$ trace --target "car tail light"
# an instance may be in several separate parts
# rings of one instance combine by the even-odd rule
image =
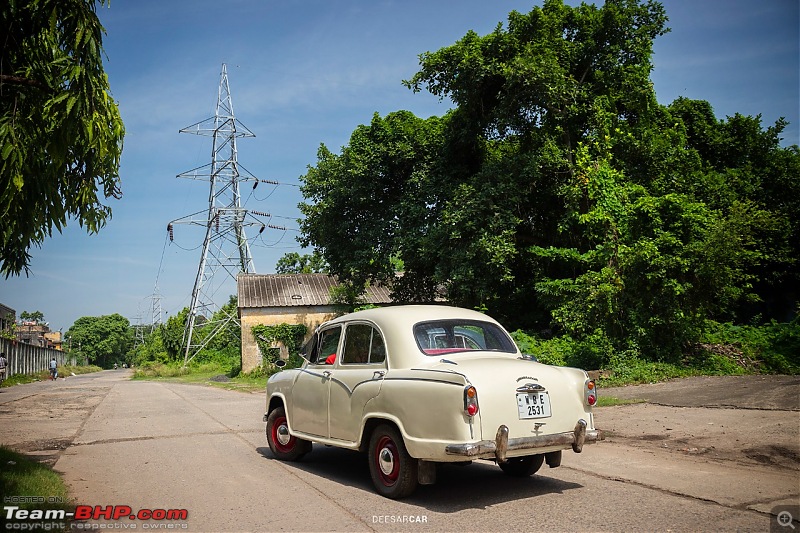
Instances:
[[[587,380],[585,384],[585,400],[588,406],[594,406],[597,401],[597,394],[595,382],[592,380]]]
[[[471,417],[476,415],[479,410],[477,395],[477,391],[474,386],[467,386],[464,390],[464,409],[466,414]]]

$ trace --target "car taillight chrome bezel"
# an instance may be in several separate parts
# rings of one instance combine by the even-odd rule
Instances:
[[[479,410],[477,390],[473,385],[468,385],[464,387],[463,395],[464,401],[463,407],[465,414],[469,417],[473,417],[478,414]]]
[[[587,379],[585,382],[584,392],[585,390],[584,399],[587,406],[592,407],[596,405],[598,397],[597,393],[597,389],[595,381],[591,379]]]

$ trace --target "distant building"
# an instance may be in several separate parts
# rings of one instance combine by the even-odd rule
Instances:
[[[61,351],[62,351],[63,347],[62,331],[50,331],[50,332],[43,334],[48,344],[48,347]]]
[[[259,367],[262,363],[262,355],[251,330],[254,325],[303,324],[308,328],[307,340],[318,325],[337,316],[337,306],[330,301],[330,289],[338,285],[336,279],[325,274],[241,274],[237,277],[238,295],[238,309],[241,325],[242,347],[242,372],[249,372]],[[365,303],[376,305],[386,305],[392,303],[388,287],[370,286],[365,297]],[[285,347],[275,346],[281,349],[282,358],[286,356]]]
[[[16,331],[17,341],[35,346],[46,348],[55,348],[55,343],[48,338],[48,334],[52,339],[54,334],[57,335],[59,346],[61,342],[61,332],[51,332],[48,324],[31,321],[26,321],[17,324]]]
[[[13,330],[12,325],[16,324],[16,314],[15,310],[4,305],[0,303],[0,330],[6,331],[7,330]]]

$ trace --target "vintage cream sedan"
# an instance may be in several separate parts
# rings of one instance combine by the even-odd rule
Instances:
[[[266,435],[271,451],[279,460],[296,461],[312,449],[312,442],[366,452],[373,484],[380,494],[395,499],[410,495],[418,485],[435,483],[437,463],[462,463],[477,459],[495,460],[502,470],[512,476],[532,476],[545,461],[551,468],[559,466],[563,449],[580,453],[584,444],[603,439],[601,432],[594,427],[592,408],[598,398],[594,383],[583,370],[544,365],[521,353],[505,329],[493,319],[479,312],[453,307],[429,305],[391,307],[359,311],[324,323],[316,330],[303,355],[305,361],[301,368],[280,371],[269,378],[266,389]]]

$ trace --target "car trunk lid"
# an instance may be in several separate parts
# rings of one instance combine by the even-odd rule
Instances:
[[[513,356],[504,356],[492,354],[458,354],[433,367],[451,370],[464,375],[477,390],[482,439],[493,439],[500,425],[508,426],[510,438],[535,436],[572,431],[578,419],[590,419],[590,408],[585,404],[583,391],[587,376],[582,370],[551,366]]]

